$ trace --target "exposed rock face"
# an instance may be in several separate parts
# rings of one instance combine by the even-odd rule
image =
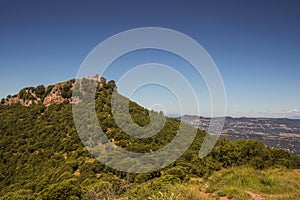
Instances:
[[[41,100],[40,98],[39,98],[28,89],[27,88],[26,93],[31,95],[34,98],[30,99],[24,99],[20,98],[20,97],[19,93],[16,97],[16,94],[14,97],[6,98],[3,103],[5,105],[9,105],[19,103],[23,106],[29,106],[33,104],[37,104],[42,101]]]
[[[99,75],[97,74],[93,75],[91,78],[87,77],[87,78],[101,83],[105,83],[106,81],[107,80],[103,77],[99,77]]]
[[[77,97],[72,98],[72,93],[75,82],[74,78],[73,80],[71,80],[46,87],[42,85],[35,87],[30,87],[22,89],[17,95],[12,96],[8,96],[8,97],[1,100],[1,104],[8,105],[20,103],[23,106],[29,106],[33,104],[42,104],[46,106],[50,106],[52,104],[60,104],[64,102],[76,103],[80,100],[76,98]],[[99,82],[101,87],[106,83],[106,79],[103,77],[99,77],[97,74],[92,77],[87,77],[87,79]]]
[[[63,102],[68,100],[67,98],[63,98],[61,94],[61,87],[58,83],[57,85],[54,85],[54,86],[50,92],[44,99],[43,104],[47,106],[48,106],[52,104],[59,104],[63,103]]]
[[[10,97],[12,98],[7,98],[4,103],[5,105],[9,105],[13,104],[18,103],[21,101],[18,97]]]

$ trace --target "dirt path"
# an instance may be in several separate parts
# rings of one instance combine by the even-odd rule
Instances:
[[[207,198],[211,196],[211,194],[207,193],[206,193],[204,188],[199,188],[200,196],[202,197],[206,197]]]
[[[216,194],[214,193],[206,193],[204,188],[199,188],[200,195],[201,197],[210,198],[216,198]],[[222,196],[224,197],[220,197],[217,199],[224,200],[228,200],[230,199],[226,196]]]
[[[244,191],[254,199],[252,200],[262,200],[265,198],[261,197],[261,195],[257,194],[254,193],[249,191],[248,191]]]
[[[216,194],[214,193],[206,193],[204,188],[199,188],[200,195],[201,197],[210,198],[215,198],[216,196]],[[261,195],[257,194],[254,193],[249,191],[246,191],[244,192],[251,196],[253,200],[264,200],[264,199]],[[230,199],[226,196],[222,196],[224,197],[219,197],[220,200],[228,200]]]

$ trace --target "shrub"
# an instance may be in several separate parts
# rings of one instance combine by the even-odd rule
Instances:
[[[79,186],[75,186],[74,184],[69,181],[67,182],[61,182],[57,184],[52,185],[43,192],[42,199],[47,200],[77,200],[81,199],[83,195],[83,191],[82,190]]]

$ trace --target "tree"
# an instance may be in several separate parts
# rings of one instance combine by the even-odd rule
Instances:
[[[46,89],[44,85],[40,85],[36,87],[35,93],[38,98],[42,99],[46,91]]]
[[[82,199],[83,193],[82,189],[69,181],[65,181],[57,184],[52,185],[43,192],[42,199],[47,200],[78,200]]]

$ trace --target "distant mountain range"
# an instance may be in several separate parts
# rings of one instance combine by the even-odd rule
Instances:
[[[282,148],[287,150],[293,153],[300,155],[300,119],[276,118],[250,118],[242,117],[240,118],[226,117],[223,132],[222,130],[222,135],[234,140],[239,139],[257,139],[263,141],[265,145],[271,148]],[[181,119],[185,122],[191,125],[199,128],[203,130],[207,130],[210,122],[210,118],[201,117],[193,115],[184,115]]]
[[[292,119],[300,119],[300,115],[298,116],[292,116],[288,118]]]

